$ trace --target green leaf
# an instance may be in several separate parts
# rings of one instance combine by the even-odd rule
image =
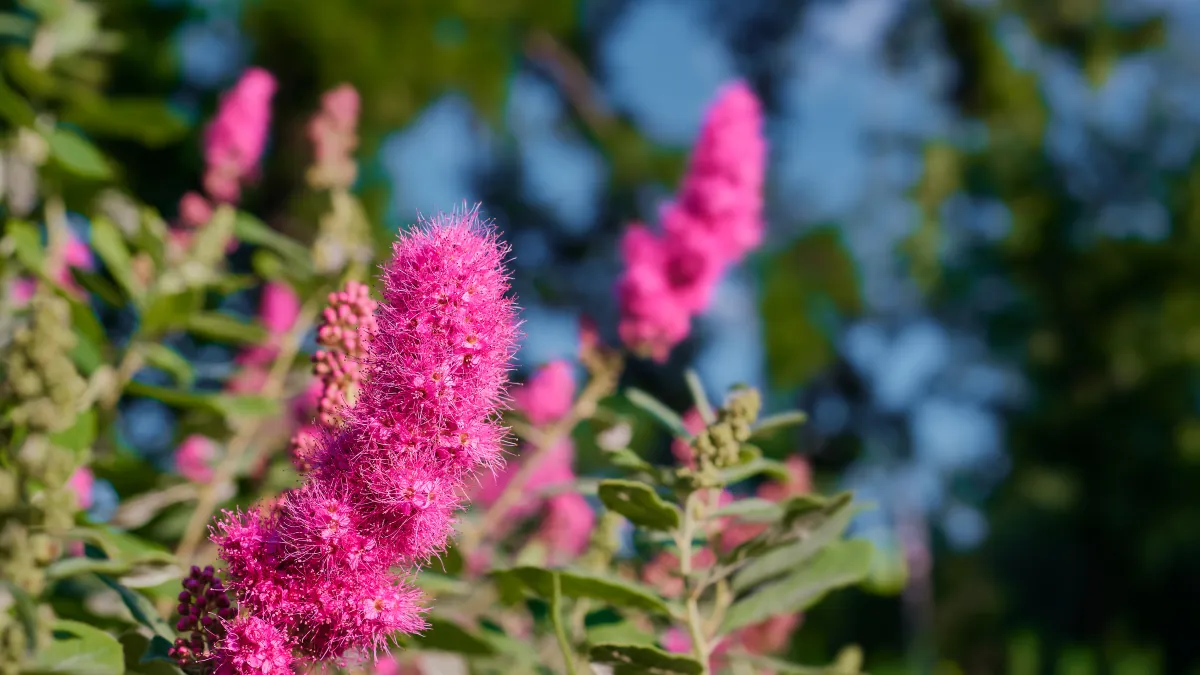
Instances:
[[[589,652],[589,659],[594,663],[612,665],[614,675],[669,675],[673,674],[698,675],[704,671],[703,665],[689,656],[669,653],[655,647],[635,644],[621,644],[606,643],[594,645]]]
[[[703,384],[696,372],[691,369],[687,369],[684,374],[686,382],[693,398],[694,403],[705,424],[713,424],[716,420],[716,413],[703,387]]]
[[[82,557],[66,557],[51,563],[46,569],[46,574],[49,579],[56,580],[93,573],[102,574],[120,574],[129,570],[131,565],[128,561]]]
[[[772,479],[780,481],[786,481],[791,477],[787,467],[783,463],[773,460],[757,457],[750,461],[727,468],[720,471],[721,480],[728,485],[734,484],[761,474],[765,474]]]
[[[189,332],[200,337],[221,342],[240,344],[256,344],[265,341],[267,337],[267,331],[260,325],[243,321],[227,314],[214,312],[199,312],[188,317],[186,327]]]
[[[790,411],[769,416],[760,420],[753,429],[751,437],[752,440],[770,436],[779,431],[786,428],[806,423],[808,418],[806,413],[799,411]]]
[[[194,371],[190,362],[175,350],[160,343],[154,343],[142,346],[144,355],[148,364],[165,372],[172,376],[178,386],[184,389],[190,388],[194,382]]]
[[[50,644],[38,652],[35,664],[38,672],[57,673],[70,673],[78,675],[124,675],[125,663],[121,644],[111,635],[101,630],[80,622],[65,620],[57,620],[51,625],[55,638]]]
[[[431,616],[426,618],[430,627],[422,635],[414,637],[414,643],[425,649],[456,653],[472,656],[487,656],[495,654],[496,650],[491,643],[448,619],[436,616]]]
[[[150,147],[159,147],[179,139],[188,132],[187,122],[172,111],[163,100],[152,98],[138,98],[134,97],[114,98],[95,96],[77,101],[63,113],[62,121],[82,127],[93,134],[135,139]]]
[[[225,409],[216,403],[218,395],[188,390],[182,390],[146,384],[142,382],[131,381],[126,384],[124,394],[154,399],[171,406],[184,409],[197,408],[202,408],[218,414],[225,414]]]
[[[170,641],[174,639],[175,633],[167,623],[159,614],[149,599],[106,575],[99,575],[100,579],[107,585],[118,593],[125,605],[138,623],[150,629],[154,634]]]
[[[598,495],[602,503],[609,509],[625,517],[635,525],[657,530],[673,530],[679,526],[681,516],[677,507],[662,500],[648,484],[625,480],[602,480],[598,488]]]
[[[587,623],[585,629],[587,642],[593,645],[605,643],[631,644],[653,646],[655,638],[652,632],[646,631],[644,627],[640,627],[631,622],[621,619],[595,624]]]
[[[692,439],[692,434],[688,432],[682,418],[665,404],[642,390],[635,388],[631,388],[626,391],[626,396],[630,402],[649,413],[672,432],[674,436],[688,440]]]
[[[50,435],[50,440],[58,447],[76,452],[80,452],[90,447],[96,438],[97,432],[97,417],[94,409],[90,408],[79,413],[72,425],[62,431]]]
[[[732,586],[735,591],[740,591],[786,572],[818,553],[821,549],[841,536],[858,510],[851,502],[849,494],[844,493],[822,506],[815,506],[812,501],[802,499],[790,500],[783,505],[785,524],[799,540],[767,552],[757,557],[744,567],[732,580]]]
[[[131,630],[122,634],[118,639],[122,646],[127,667],[126,673],[134,675],[183,675],[183,671],[177,667],[175,660],[166,652],[173,646],[171,642],[158,635],[148,637],[135,630]]]
[[[264,417],[277,414],[281,409],[281,401],[275,398],[257,395],[233,395],[221,394],[213,397],[212,402],[213,407],[226,417]]]
[[[143,563],[175,563],[175,556],[160,546],[129,533],[120,531],[104,524],[91,524],[84,526],[79,526],[71,530],[68,536],[75,539],[80,539],[97,547],[111,560],[123,561],[130,564]]]
[[[110,306],[118,308],[125,306],[127,303],[119,288],[112,283],[104,276],[98,272],[77,267],[69,267],[68,271],[73,280],[86,291],[97,296]]]
[[[785,511],[779,504],[760,498],[744,498],[732,502],[727,505],[716,510],[709,517],[713,519],[731,517],[748,522],[773,522],[779,520]]]
[[[607,451],[604,456],[608,458],[612,465],[627,471],[636,472],[640,471],[649,472],[653,471],[654,467],[643,459],[635,452],[628,448],[620,448],[613,451]]]
[[[0,78],[0,115],[14,126],[31,126],[34,122],[36,115],[35,111],[26,99],[10,88],[7,82]]]
[[[35,648],[39,621],[37,604],[29,594],[15,583],[1,578],[0,583],[6,587],[14,601],[15,614],[23,629],[26,639],[26,649],[31,651]]]
[[[150,338],[157,337],[171,330],[183,328],[192,314],[199,311],[203,298],[202,293],[194,288],[181,292],[154,296],[148,301],[145,309],[141,314],[141,323],[140,330],[143,337]]]
[[[26,269],[36,274],[40,274],[44,263],[45,251],[39,231],[33,224],[25,221],[9,219],[6,224],[6,237],[12,241],[16,258]]]
[[[512,587],[518,583],[526,589],[543,599],[549,599],[553,592],[553,576],[556,572],[560,576],[562,596],[574,598],[589,598],[603,601],[618,607],[627,607],[669,616],[676,614],[671,608],[657,593],[628,580],[596,576],[585,572],[561,570],[557,571],[527,566],[494,571],[493,575],[500,587]]]
[[[106,218],[98,216],[92,219],[91,232],[91,244],[109,272],[126,293],[133,298],[139,298],[144,293],[144,289],[132,272],[132,257],[120,232],[114,224]]]
[[[302,270],[307,274],[311,274],[312,267],[308,249],[298,242],[272,229],[249,213],[237,212],[234,223],[234,235],[241,241],[269,249],[279,254],[287,264],[290,272],[295,273]]]
[[[757,623],[774,616],[804,611],[830,591],[855,584],[866,578],[871,568],[873,546],[866,540],[855,540],[836,543],[827,547],[799,569],[777,581],[764,585],[732,605],[726,613],[721,629],[723,635],[743,627]]]
[[[66,129],[57,128],[46,136],[51,156],[61,167],[71,173],[84,178],[103,179],[111,177],[112,172],[104,157],[93,144],[81,136]]]

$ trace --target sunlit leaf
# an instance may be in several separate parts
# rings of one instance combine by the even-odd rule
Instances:
[[[602,503],[609,509],[623,516],[636,525],[658,530],[673,530],[679,526],[681,516],[677,507],[661,499],[650,486],[639,482],[624,480],[602,480],[598,487],[598,495]]]

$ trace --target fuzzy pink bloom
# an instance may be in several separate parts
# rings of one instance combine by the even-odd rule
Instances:
[[[498,465],[505,433],[497,418],[516,344],[517,323],[503,264],[507,251],[473,210],[425,222],[401,236],[383,273],[383,299],[375,313],[378,329],[370,340],[364,340],[358,397],[339,411],[342,425],[317,427],[304,485],[287,493],[271,511],[260,509],[243,514],[226,514],[212,533],[242,613],[267,623],[286,639],[302,664],[340,657],[352,650],[376,659],[397,633],[415,633],[425,628],[419,593],[396,569],[413,570],[445,549],[466,479],[480,469]],[[327,338],[355,348],[361,320],[352,326],[330,321]]]
[[[582,554],[587,548],[596,519],[594,511],[583,496],[575,492],[565,492],[551,497],[546,503],[546,512],[538,532],[538,538],[546,544],[551,553],[551,564],[558,564],[566,562]]]
[[[212,205],[200,194],[190,190],[180,199],[179,208],[179,220],[181,225],[193,228],[203,226],[211,220],[213,213]]]
[[[198,483],[206,483],[212,480],[214,471],[213,466],[217,453],[216,443],[211,439],[203,435],[193,434],[184,439],[175,452],[175,464],[177,472],[187,480]]]
[[[658,235],[641,225],[630,226],[621,242],[626,269],[616,288],[622,313],[618,329],[623,341],[635,352],[664,362],[672,348],[689,334],[691,318],[706,309],[722,274],[762,240],[762,198],[766,153],[763,136],[761,106],[753,93],[742,81],[724,87],[708,112],[676,200],[662,209],[662,233]]]
[[[218,648],[216,658],[217,665],[215,671],[216,675],[291,675],[293,662],[292,647],[287,636],[275,626],[255,616],[248,616],[235,619],[227,623],[225,636]]]
[[[67,487],[75,493],[79,508],[86,510],[91,507],[93,500],[93,494],[94,476],[89,467],[81,467],[74,472],[67,483]]]
[[[265,146],[271,118],[270,105],[277,87],[275,79],[269,72],[259,68],[251,68],[246,71],[232,89],[222,96],[216,116],[207,128],[204,135],[206,168],[204,183],[206,192],[215,200],[221,202],[237,202],[240,198],[242,183],[254,175]]]
[[[359,95],[352,85],[344,84],[322,95],[320,112],[311,119],[307,129],[308,137],[314,148],[315,162],[309,173],[309,180],[312,185],[319,188],[350,187],[355,180],[357,168],[352,155],[358,144],[356,132],[360,106]]]
[[[530,422],[536,426],[543,426],[553,423],[566,415],[572,405],[576,387],[573,369],[568,361],[558,360],[547,364],[538,370],[525,385],[515,389],[513,393],[514,407],[525,415]]]

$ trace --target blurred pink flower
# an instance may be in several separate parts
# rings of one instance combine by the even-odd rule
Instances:
[[[542,367],[522,386],[515,389],[512,394],[515,408],[525,414],[528,420],[536,426],[544,426],[552,423],[565,416],[571,407],[576,389],[576,385],[572,365],[564,360],[557,360],[549,363]]]
[[[284,337],[295,323],[300,311],[300,302],[294,290],[286,284],[272,281],[263,286],[258,312],[259,319],[266,329],[268,334],[266,343],[248,348],[239,354],[238,362],[242,364],[266,365],[274,360]]]
[[[249,68],[232,89],[222,96],[216,116],[204,132],[204,151],[207,167],[204,179],[205,190],[214,200],[222,202],[236,202],[240,199],[242,183],[255,174],[266,143],[271,117],[270,105],[277,87],[275,79],[270,73],[260,68]]]
[[[177,472],[187,480],[197,483],[206,483],[212,480],[213,474],[213,464],[217,455],[217,446],[213,440],[203,435],[193,434],[184,439],[175,452],[175,463]]]
[[[550,488],[572,484],[575,478],[573,467],[574,455],[574,447],[570,439],[565,439],[550,450],[530,475],[523,488],[524,496],[510,510],[507,515],[514,521],[529,517],[535,514],[546,499],[544,493]],[[480,480],[480,487],[474,492],[473,500],[483,506],[489,506],[496,501],[519,469],[517,463],[511,463],[502,470],[491,476],[483,475]]]
[[[77,499],[77,503],[80,509],[86,510],[91,507],[93,500],[92,492],[94,483],[94,476],[89,467],[81,467],[74,472],[67,483],[67,487],[75,493]]]
[[[771,617],[759,623],[748,626],[739,630],[730,638],[730,642],[739,643],[747,652],[760,655],[768,655],[782,651],[788,644],[791,635],[802,621],[802,614],[785,614]]]
[[[581,555],[587,548],[595,521],[595,514],[585,498],[576,492],[565,492],[551,497],[546,504],[546,514],[539,529],[538,536],[547,546],[551,553],[551,564],[561,564]]]
[[[676,462],[683,466],[694,468],[695,462],[692,449],[686,441],[678,438],[672,440],[671,450]],[[692,434],[699,434],[706,426],[702,417],[697,409],[693,408],[685,413],[683,417],[684,425],[688,432]]]
[[[309,173],[310,184],[319,188],[349,188],[354,182],[358,170],[352,155],[358,144],[356,132],[360,108],[359,95],[353,86],[344,84],[322,95],[320,111],[310,120],[307,130],[309,140],[313,144],[315,162]]]
[[[84,296],[84,290],[78,285],[70,271],[73,268],[88,270],[94,269],[95,263],[90,247],[76,236],[73,230],[68,227],[66,241],[63,246],[60,263],[55,270],[48,270],[51,277],[55,279],[59,285],[77,297]],[[36,291],[37,283],[35,279],[26,277],[14,280],[10,292],[11,301],[18,307],[26,305]]]
[[[203,226],[211,220],[213,213],[212,205],[199,193],[190,190],[182,196],[179,205],[179,220],[181,225],[192,228]]]
[[[639,224],[631,225],[621,242],[626,268],[616,288],[622,316],[618,328],[621,338],[633,352],[664,362],[672,348],[689,335],[691,318],[706,309],[722,274],[762,240],[762,193],[767,148],[762,133],[762,114],[759,100],[744,82],[726,85],[708,111],[677,198],[663,208],[661,236]]]

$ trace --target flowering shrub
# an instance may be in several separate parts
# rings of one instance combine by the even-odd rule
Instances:
[[[6,88],[9,135],[4,157],[45,178],[37,196],[4,192],[5,223],[0,258],[7,291],[0,300],[0,672],[273,674],[338,669],[383,672],[612,672],[616,673],[813,672],[778,658],[807,608],[826,594],[867,578],[871,545],[842,537],[856,506],[850,495],[818,496],[803,458],[768,459],[756,444],[804,421],[800,412],[765,413],[759,392],[736,387],[715,405],[694,373],[687,377],[695,408],[682,415],[641,390],[620,386],[627,358],[665,359],[708,305],[719,278],[761,241],[765,149],[759,102],[745,83],[726,86],[710,110],[680,188],[655,229],[633,224],[624,235],[618,333],[627,351],[605,342],[592,322],[581,324],[578,356],[542,365],[527,381],[509,388],[520,326],[502,235],[473,208],[424,220],[400,232],[372,280],[363,209],[352,193],[359,94],[347,84],[328,92],[307,129],[312,159],[305,181],[328,204],[311,245],[284,236],[236,206],[254,185],[268,137],[276,80],[264,70],[250,68],[223,98],[203,134],[205,170],[170,221],[119,190],[109,161],[85,136]],[[131,453],[125,405],[153,400],[176,411],[181,430],[163,467]],[[235,348],[234,371],[205,386],[182,338]],[[673,461],[657,464],[643,447],[630,447],[636,431],[673,437]],[[574,457],[582,443],[601,449],[603,479],[579,475]],[[222,310],[222,300],[249,291],[257,302],[253,321]],[[824,672],[857,673],[862,657],[850,647]],[[252,275],[227,254],[251,253]],[[107,318],[115,312],[135,318],[122,328]],[[309,334],[318,346],[311,356],[302,353]]]

